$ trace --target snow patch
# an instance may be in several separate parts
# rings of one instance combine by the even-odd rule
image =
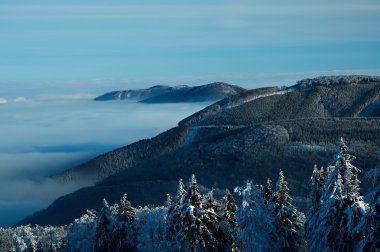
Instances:
[[[118,92],[117,99],[120,100],[122,99],[122,92]]]
[[[253,96],[249,98],[243,100],[237,103],[232,104],[226,107],[228,109],[229,109],[242,105],[242,104],[250,102],[260,98],[271,96],[278,95],[282,95],[287,93],[289,91],[285,90],[280,90],[282,91],[277,91],[264,94]]]

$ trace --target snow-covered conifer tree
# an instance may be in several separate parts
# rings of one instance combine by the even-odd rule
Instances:
[[[10,230],[0,228],[0,251],[14,251],[13,248],[14,250],[13,246],[10,232],[8,231]]]
[[[273,251],[276,237],[272,234],[275,230],[274,224],[273,207],[273,203],[271,200],[267,201],[264,198],[264,189],[262,186],[254,185],[252,181],[247,181],[244,187],[238,187],[234,189],[242,198],[242,205],[237,211],[236,215],[239,232],[238,242],[241,248],[241,251],[248,252],[257,252]]]
[[[75,219],[73,223],[69,225],[68,230],[68,234],[67,241],[73,251],[90,251],[94,250],[95,243],[96,225],[96,212],[92,210],[87,210],[87,213],[83,214],[79,219]]]
[[[103,207],[99,215],[98,221],[96,227],[95,241],[95,246],[94,250],[98,252],[104,251],[105,252],[110,251],[109,248],[111,237],[111,232],[110,227],[109,227],[111,223],[110,216],[110,211],[107,200],[103,198]]]
[[[221,216],[221,220],[219,228],[219,234],[217,237],[219,246],[218,247],[223,250],[228,251],[234,252],[239,251],[239,247],[237,239],[238,239],[238,233],[236,217],[237,206],[231,193],[227,188],[226,194],[222,200]]]
[[[289,189],[285,180],[282,170],[280,170],[278,180],[276,186],[276,191],[274,195],[274,218],[275,234],[278,240],[275,249],[277,251],[300,251],[304,250],[305,246],[305,242],[303,237],[304,233],[304,226],[305,218],[304,214],[298,211],[296,207],[292,205],[292,199],[289,193]]]
[[[220,235],[219,229],[221,218],[218,214],[218,210],[220,209],[220,203],[214,198],[213,193],[213,189],[207,193],[205,197],[202,206],[202,221],[206,228],[206,237],[208,237],[208,240],[206,244],[206,251],[216,251],[220,244],[218,238],[220,239],[222,238],[217,236]]]
[[[185,189],[185,186],[182,180],[179,180],[177,191],[175,198],[171,200],[171,204],[168,207],[166,222],[166,243],[161,246],[167,250],[176,250],[180,249],[180,245],[179,240],[181,239],[181,235],[179,232],[181,229],[182,217],[181,210],[182,212],[183,202],[185,197],[187,193]]]
[[[270,202],[273,198],[273,193],[274,195],[273,188],[273,184],[271,179],[269,178],[267,178],[266,185],[265,184],[263,191],[265,192],[263,192],[265,203],[266,203]]]
[[[167,194],[167,197],[166,202],[165,202],[167,207],[169,207],[173,202],[173,197],[169,194]]]
[[[312,176],[310,180],[310,191],[309,196],[311,200],[311,207],[307,214],[305,225],[305,230],[306,240],[309,241],[315,239],[313,231],[319,223],[314,220],[318,215],[316,214],[320,209],[321,204],[323,195],[325,190],[324,189],[326,173],[322,166],[319,170],[315,164],[313,171]]]
[[[328,167],[326,174],[323,194],[321,196],[320,206],[315,210],[310,212],[307,223],[307,231],[308,251],[352,251],[358,244],[361,235],[356,231],[356,227],[361,219],[365,211],[365,203],[359,193],[359,181],[357,177],[359,169],[352,165],[350,162],[356,158],[349,154],[347,146],[341,138],[338,147],[338,152],[333,164]]]
[[[44,227],[36,225],[34,226],[26,225],[28,226],[20,226],[20,227],[4,229],[0,228],[0,251],[9,252],[7,251],[24,252],[55,251],[67,251],[68,248],[67,243],[65,240],[67,236],[66,226],[58,227]]]
[[[167,208],[162,206],[160,207],[147,207],[138,209],[136,216],[136,222],[137,239],[136,246],[138,251],[150,252],[173,251],[165,247],[161,247],[165,238],[165,217],[167,213]],[[122,251],[132,251],[126,249]]]
[[[111,235],[112,251],[133,251],[136,245],[137,236],[136,232],[135,223],[136,214],[137,210],[133,207],[128,199],[126,193],[119,199],[119,204],[114,206],[114,222]]]
[[[136,209],[132,207],[131,203],[130,202],[127,198],[127,194],[124,194],[121,198],[119,202],[119,207],[120,211],[119,215],[119,219],[123,221],[128,223],[132,223],[135,221]]]
[[[361,239],[362,238],[357,247],[357,251],[375,251],[380,249],[380,164],[374,168],[370,169],[367,173],[367,179],[373,184],[372,189],[365,198],[368,203],[369,203],[369,207],[366,213],[357,227],[355,231],[356,231],[362,235]]]
[[[204,223],[205,217],[202,203],[203,201],[202,195],[201,195],[199,190],[199,186],[196,180],[195,175],[192,175],[190,182],[188,193],[185,198],[184,203],[182,209],[182,220],[180,234],[182,235],[181,244],[181,251],[188,251],[192,252],[206,249],[206,244],[210,242],[212,244],[215,242],[211,232]]]
[[[310,184],[311,188],[310,192],[310,196],[313,209],[318,209],[320,206],[322,198],[322,196],[324,192],[324,187],[326,174],[322,166],[319,170],[316,165],[315,165],[311,179]]]

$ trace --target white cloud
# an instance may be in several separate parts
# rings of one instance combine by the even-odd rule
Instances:
[[[96,97],[96,95],[90,94],[70,94],[68,95],[63,95],[62,98],[70,100],[85,100],[92,99]]]
[[[0,96],[0,105],[3,104],[9,103],[8,102],[5,98],[1,98]]]
[[[18,103],[23,103],[32,102],[32,100],[24,97],[15,97],[17,98],[13,99],[13,102]]]
[[[42,94],[36,95],[35,100],[38,101],[48,101],[67,100],[90,100],[96,97],[98,95],[94,94],[77,93],[75,94]]]

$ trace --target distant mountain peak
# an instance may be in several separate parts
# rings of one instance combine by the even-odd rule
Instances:
[[[297,84],[289,88],[297,90],[305,90],[314,88],[319,87],[326,87],[341,86],[350,85],[363,84],[380,83],[380,77],[378,76],[355,75],[337,75],[335,76],[322,76],[314,78],[309,78],[298,81]]]
[[[217,82],[199,86],[177,85],[173,86],[161,85],[156,85],[146,89],[124,90],[110,92],[102,95],[95,98],[96,101],[121,100],[148,103],[161,103],[184,102],[194,102],[217,101],[232,95],[240,93],[245,91],[245,89],[237,86],[222,82]]]
[[[155,85],[147,89],[152,89],[163,88],[167,88],[171,86],[165,85]]]

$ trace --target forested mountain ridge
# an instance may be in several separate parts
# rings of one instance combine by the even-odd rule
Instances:
[[[74,180],[89,179],[96,182],[101,180],[113,174],[126,169],[135,165],[140,161],[172,151],[181,147],[188,138],[192,126],[203,119],[215,114],[220,113],[224,108],[237,106],[244,100],[250,100],[285,92],[277,87],[271,87],[269,88],[261,88],[248,91],[236,96],[223,100],[211,105],[187,118],[179,122],[177,126],[150,139],[144,139],[136,142],[129,145],[101,155],[79,166],[51,177],[63,182]],[[227,126],[227,131],[230,131]]]
[[[335,149],[335,141],[343,136],[351,146],[354,155],[358,157],[355,165],[365,170],[377,163],[377,152],[380,145],[380,78],[364,76],[340,76],[336,77],[325,77],[301,81],[289,88],[274,87],[251,90],[225,99],[210,106],[179,122],[178,126],[151,139],[142,140],[114,151],[102,155],[78,167],[54,177],[61,181],[88,178],[99,182],[96,186],[81,189],[74,193],[59,198],[47,209],[21,223],[58,224],[70,222],[87,208],[100,209],[101,198],[105,197],[113,203],[126,191],[134,205],[155,204],[162,202],[167,192],[174,192],[178,179],[186,177],[193,173],[197,174],[201,183],[207,187],[230,188],[249,178],[262,183],[263,178],[275,176],[280,168],[288,174],[289,188],[294,192],[296,202],[301,208],[305,206],[308,179],[314,164],[323,165],[329,164]]]
[[[217,82],[198,86],[178,85],[174,86],[158,85],[145,89],[126,90],[114,91],[99,96],[94,99],[96,101],[123,100],[146,103],[164,103],[187,102],[194,102],[217,101],[226,97],[246,91],[245,89],[237,86],[221,82]]]

